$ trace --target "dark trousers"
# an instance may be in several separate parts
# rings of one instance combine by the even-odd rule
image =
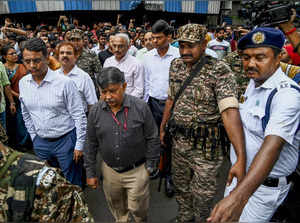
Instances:
[[[35,153],[40,159],[47,160],[50,165],[54,167],[60,167],[66,179],[73,184],[78,185],[82,187],[82,162],[75,163],[73,159],[74,150],[76,142],[76,132],[75,128],[63,137],[58,139],[59,140],[51,141],[42,138],[37,135],[34,139],[33,144]]]
[[[162,118],[165,106],[165,102],[156,99],[152,97],[149,97],[148,104],[149,106],[156,123],[159,131],[160,127],[162,121]],[[166,156],[166,165],[164,169],[165,174],[170,175],[171,175],[171,148],[162,148],[161,150],[165,152]]]

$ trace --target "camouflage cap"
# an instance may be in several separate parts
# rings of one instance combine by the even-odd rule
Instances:
[[[74,29],[70,31],[70,39],[73,38],[77,38],[82,39],[83,37],[84,32],[82,30],[78,29]]]
[[[181,26],[178,30],[178,37],[177,41],[182,41],[189,42],[193,43],[202,41],[205,39],[207,31],[206,27],[204,25],[196,24],[187,24],[183,26]]]

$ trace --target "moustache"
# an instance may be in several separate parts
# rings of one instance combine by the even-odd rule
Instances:
[[[190,58],[194,57],[190,54],[184,54],[180,56],[182,57],[180,58]]]
[[[255,68],[249,68],[245,70],[247,71],[245,72],[260,72]]]
[[[114,103],[116,101],[114,100],[105,100],[106,103]]]

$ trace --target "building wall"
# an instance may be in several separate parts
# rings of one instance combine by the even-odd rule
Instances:
[[[140,2],[140,0],[0,0],[0,14],[34,12],[57,11],[96,10],[123,10],[127,11],[132,9],[132,6],[136,3]],[[220,10],[220,0],[145,0],[147,10],[157,10],[169,12],[174,12],[195,13],[204,14],[215,15],[219,14]]]

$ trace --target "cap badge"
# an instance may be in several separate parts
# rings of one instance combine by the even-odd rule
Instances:
[[[252,39],[253,43],[256,44],[260,44],[264,42],[265,38],[265,34],[261,32],[256,32],[258,33],[253,34]]]

